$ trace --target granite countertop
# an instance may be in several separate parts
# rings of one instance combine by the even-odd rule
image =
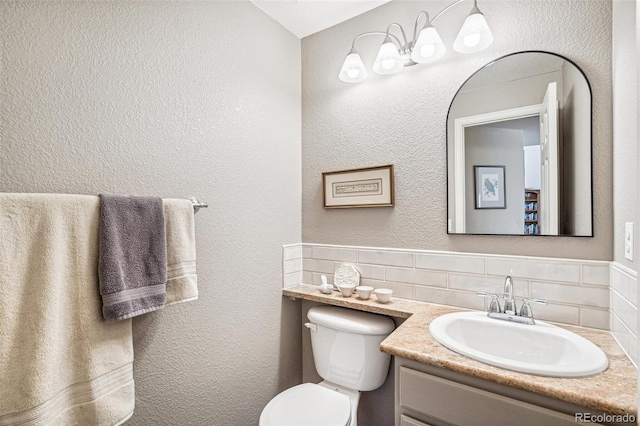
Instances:
[[[359,300],[356,296],[344,297],[338,292],[327,295],[320,292],[318,286],[303,284],[283,289],[283,295],[337,306],[408,319],[381,343],[381,350],[389,354],[431,365],[549,397],[569,402],[592,409],[614,414],[630,414],[637,415],[636,402],[636,369],[609,332],[605,331],[561,324],[554,324],[586,338],[601,348],[609,359],[609,367],[604,372],[594,376],[582,378],[559,378],[535,376],[511,371],[488,365],[456,353],[439,344],[429,333],[429,325],[432,320],[441,315],[452,312],[462,311],[465,309],[395,298],[386,304],[378,303],[373,295],[368,301]]]

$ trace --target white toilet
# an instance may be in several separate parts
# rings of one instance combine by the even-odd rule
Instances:
[[[391,356],[380,351],[379,345],[393,330],[395,326],[390,317],[330,306],[311,307],[307,315],[310,322],[304,325],[310,329],[314,360],[317,372],[324,380],[318,384],[305,383],[283,391],[271,400],[262,411],[258,426],[357,426],[357,410],[361,391],[369,391],[379,388],[386,380]]]

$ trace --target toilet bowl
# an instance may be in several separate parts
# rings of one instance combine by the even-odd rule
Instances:
[[[390,356],[379,350],[379,345],[393,330],[395,325],[389,317],[330,306],[311,307],[307,315],[310,321],[304,325],[310,329],[314,361],[318,373],[324,380],[318,384],[306,383],[292,387],[275,396],[264,408],[260,417],[259,426],[357,426],[357,411],[361,391],[369,391],[379,388],[385,381],[388,373]]]
[[[306,383],[285,390],[272,399],[263,410],[260,417],[260,426],[339,426],[352,426],[351,421],[352,404],[350,396],[331,389],[322,382],[318,384]]]

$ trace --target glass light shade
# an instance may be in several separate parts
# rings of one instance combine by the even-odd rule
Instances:
[[[417,39],[412,49],[411,58],[414,62],[419,64],[432,62],[441,58],[445,54],[446,49],[437,31],[433,26],[429,25],[429,26],[421,30]]]
[[[343,82],[351,83],[355,83],[363,81],[367,76],[367,72],[365,68],[362,60],[360,56],[356,51],[352,49],[345,59],[344,63],[340,72],[339,77]]]
[[[454,50],[460,53],[472,53],[480,51],[492,44],[493,40],[493,36],[482,13],[475,6],[469,15],[466,19],[453,45]]]
[[[373,71],[379,74],[391,74],[400,71],[404,66],[404,62],[401,57],[395,44],[391,41],[385,41],[382,45],[379,51],[373,66]]]

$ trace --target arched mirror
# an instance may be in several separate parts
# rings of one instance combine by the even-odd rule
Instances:
[[[448,211],[448,233],[459,234],[593,236],[592,201],[592,103],[590,86],[583,72],[572,62],[558,54],[536,51],[528,51],[508,55],[491,62],[476,72],[460,87],[450,106],[447,123]]]

